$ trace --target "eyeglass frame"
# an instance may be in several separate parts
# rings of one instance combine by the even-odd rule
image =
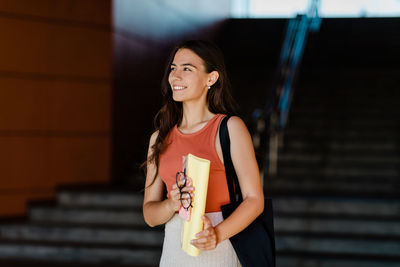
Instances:
[[[183,171],[178,171],[176,175],[176,184],[179,190],[180,194],[180,201],[183,208],[187,211],[188,211],[190,207],[194,207],[192,205],[192,201],[193,201],[192,197],[190,193],[186,191],[182,191],[182,189],[186,186],[187,182],[187,177],[185,171],[185,170]],[[182,196],[184,195],[182,194],[187,194],[189,195],[189,199],[190,201],[188,206],[184,205]],[[179,184],[178,177],[182,176],[180,175],[183,175],[184,181],[183,185],[181,187]]]

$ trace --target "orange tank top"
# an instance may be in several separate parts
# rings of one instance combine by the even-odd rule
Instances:
[[[226,178],[225,168],[218,155],[215,146],[217,134],[220,123],[225,114],[218,114],[211,118],[202,129],[194,133],[188,134],[181,133],[176,124],[170,132],[166,140],[169,145],[165,151],[160,155],[159,168],[159,173],[161,178],[167,187],[168,195],[174,183],[176,183],[176,173],[182,170],[182,157],[190,153],[196,156],[210,160],[210,168],[209,179],[206,203],[206,212],[214,212],[221,211],[220,206],[230,203],[229,194]]]

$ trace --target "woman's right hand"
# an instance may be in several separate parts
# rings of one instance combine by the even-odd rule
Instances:
[[[173,184],[171,191],[169,193],[169,199],[168,197],[169,205],[170,209],[174,211],[174,212],[178,211],[181,205],[181,199],[180,201],[181,193],[179,192],[184,192],[186,193],[182,194],[182,200],[188,200],[191,196],[193,199],[193,192],[194,188],[192,186],[188,186],[188,185],[182,188],[182,190],[180,191],[178,187],[176,184]]]

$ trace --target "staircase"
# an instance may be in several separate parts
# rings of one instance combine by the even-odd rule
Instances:
[[[7,266],[34,266],[108,266],[125,265],[141,267],[148,266],[158,266],[164,234],[162,228],[149,229],[144,222],[141,208],[143,196],[131,190],[110,188],[69,188],[60,189],[55,203],[33,204],[29,210],[28,219],[18,220],[0,220],[0,266]]]
[[[382,267],[391,266],[400,266],[400,119],[400,109],[397,105],[400,101],[400,93],[396,88],[400,81],[400,71],[391,69],[372,70],[355,68],[345,69],[310,69],[302,71],[299,87],[296,91],[287,129],[284,136],[284,146],[280,154],[277,177],[269,179],[266,187],[269,194],[274,196],[277,256],[277,266],[339,266],[343,267],[370,266]]]
[[[284,146],[279,153],[278,174],[276,178],[268,178],[265,183],[266,195],[272,196],[274,205],[277,255],[277,267],[376,267],[400,266],[400,94],[399,87],[400,81],[399,18],[376,19],[323,19],[319,34],[310,34],[301,66],[287,128],[284,134]],[[226,23],[224,33],[221,37],[220,45],[224,51],[232,80],[234,95],[240,106],[240,113],[249,125],[252,111],[257,108],[262,109],[267,98],[268,87],[273,81],[273,76],[285,31],[286,20],[274,19],[251,19],[247,20],[232,20]]]

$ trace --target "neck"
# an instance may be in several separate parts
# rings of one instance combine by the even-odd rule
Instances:
[[[211,119],[215,114],[209,111],[208,107],[206,104],[202,103],[185,103],[184,101],[183,106],[183,115],[181,125],[181,127],[190,128],[195,125],[198,125],[199,123],[207,121]]]

